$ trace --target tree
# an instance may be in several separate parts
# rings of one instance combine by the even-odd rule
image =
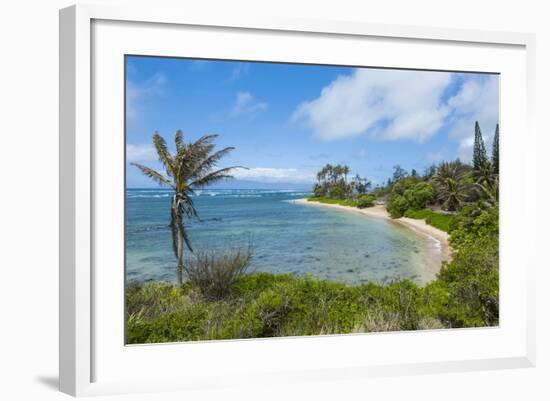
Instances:
[[[213,142],[218,135],[204,135],[195,142],[184,143],[182,131],[178,130],[175,135],[175,154],[170,153],[163,137],[156,132],[153,136],[153,144],[160,162],[165,170],[163,174],[143,165],[136,163],[130,163],[136,167],[145,175],[157,183],[171,188],[174,192],[171,203],[171,218],[170,225],[172,233],[172,240],[173,250],[177,259],[177,281],[181,283],[184,266],[184,245],[192,252],[194,252],[183,221],[184,214],[189,220],[193,217],[198,217],[191,195],[198,189],[223,179],[233,178],[229,173],[238,166],[228,167],[214,170],[216,163],[235,148],[227,147],[214,152],[215,146]]]
[[[416,169],[413,168],[411,172],[411,177],[415,177],[415,178],[417,177],[417,173]]]
[[[475,125],[474,147],[473,152],[473,166],[475,171],[479,170],[480,168],[488,163],[488,159],[482,134],[478,123],[476,120]]]
[[[365,177],[361,177],[360,175],[356,174],[357,175],[353,178],[352,185],[353,189],[355,189],[359,195],[364,194],[369,190],[372,185],[371,181],[370,181]]]
[[[344,180],[347,184],[347,175],[349,174],[350,170],[349,166],[345,165],[342,168],[342,172],[344,175]]]
[[[429,180],[435,174],[437,170],[437,166],[434,164],[431,165],[425,168],[423,178],[425,180]]]
[[[467,198],[467,187],[464,181],[464,170],[460,162],[455,161],[453,162],[443,162],[440,164],[436,173],[432,178],[432,182],[436,188],[436,197],[445,210],[454,211],[458,210]]]
[[[392,182],[394,183],[398,181],[407,177],[409,175],[408,174],[401,166],[397,165],[393,167],[394,169],[393,175],[392,178]]]
[[[499,124],[497,124],[496,127],[493,141],[492,152],[492,163],[495,174],[499,174]]]

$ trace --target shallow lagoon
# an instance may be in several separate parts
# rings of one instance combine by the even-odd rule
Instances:
[[[388,220],[327,208],[296,204],[292,200],[307,197],[310,193],[301,191],[243,190],[205,190],[197,192],[194,201],[201,220],[192,220],[187,227],[194,249],[198,250],[219,249],[229,246],[246,246],[251,242],[255,250],[251,270],[300,275],[311,274],[322,278],[354,284],[370,281],[381,283],[402,278],[407,278],[421,284],[433,279],[441,263],[442,254],[437,241]],[[161,189],[128,189],[126,196],[126,271],[128,282],[141,282],[153,280],[176,282],[175,259],[171,246],[169,223],[170,191]]]

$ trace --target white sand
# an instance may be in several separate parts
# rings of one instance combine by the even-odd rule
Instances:
[[[415,219],[403,217],[396,219],[391,218],[384,205],[376,205],[372,207],[361,209],[355,207],[332,204],[327,204],[313,201],[309,201],[306,199],[298,199],[293,201],[295,203],[326,207],[343,210],[368,216],[386,219],[409,228],[419,234],[424,235],[439,242],[441,247],[442,256],[442,260],[450,260],[452,253],[448,240],[449,238],[449,234],[445,232],[427,224],[424,219]]]

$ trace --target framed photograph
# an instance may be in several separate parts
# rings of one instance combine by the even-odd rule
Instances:
[[[74,6],[60,11],[60,388],[73,395],[197,389],[251,383],[285,383],[321,380],[534,366],[535,356],[532,236],[535,213],[526,189],[534,187],[534,135],[532,131],[534,36],[525,34],[374,25],[365,23],[262,18],[240,19],[92,6]]]

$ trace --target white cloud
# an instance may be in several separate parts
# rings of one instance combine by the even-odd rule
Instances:
[[[304,121],[312,130],[314,135],[323,140],[329,140],[353,137],[367,133],[382,139],[413,139],[421,142],[433,135],[443,125],[443,121],[448,112],[447,107],[440,102],[444,90],[450,82],[450,74],[417,71],[357,69],[350,75],[340,76],[322,90],[321,94],[317,99],[300,104],[293,115],[293,121]]]
[[[488,149],[490,145],[495,126],[499,119],[499,98],[498,77],[493,75],[478,75],[399,70],[387,70],[357,69],[352,74],[340,76],[331,83],[322,89],[320,96],[313,100],[304,102],[298,106],[292,117],[293,121],[301,121],[311,128],[313,135],[323,140],[334,140],[368,134],[372,137],[382,140],[410,139],[422,142],[428,139],[444,127],[449,128],[449,138],[459,143],[458,155],[465,161],[470,159],[475,120],[479,121]],[[445,101],[447,90],[454,88],[450,85],[457,85],[458,89],[457,94]]]
[[[499,120],[499,82],[498,77],[493,75],[484,77],[484,79],[480,79],[473,76],[461,75],[461,86],[456,95],[449,99],[448,104],[452,111],[450,115],[449,122],[451,126],[449,137],[459,143],[458,157],[467,162],[471,160],[474,137],[474,131],[475,121],[479,122],[483,135],[485,141],[486,149],[490,152],[495,127]]]
[[[231,112],[232,116],[237,116],[247,114],[253,114],[260,111],[267,109],[268,105],[267,103],[256,100],[251,93],[247,92],[237,92],[235,104]]]
[[[243,169],[237,169],[231,173],[237,179],[257,181],[275,183],[279,182],[284,183],[312,183],[315,179],[315,174],[311,172],[294,168],[277,168],[255,167],[257,168]]]
[[[139,104],[142,99],[147,96],[158,95],[163,94],[163,89],[166,83],[166,77],[161,73],[156,73],[148,79],[138,84],[127,79],[126,86],[126,115],[129,120],[136,118],[139,113]]]
[[[152,145],[144,144],[126,144],[126,156],[127,162],[142,162],[140,163],[148,162],[152,162],[158,159],[155,149]]]

